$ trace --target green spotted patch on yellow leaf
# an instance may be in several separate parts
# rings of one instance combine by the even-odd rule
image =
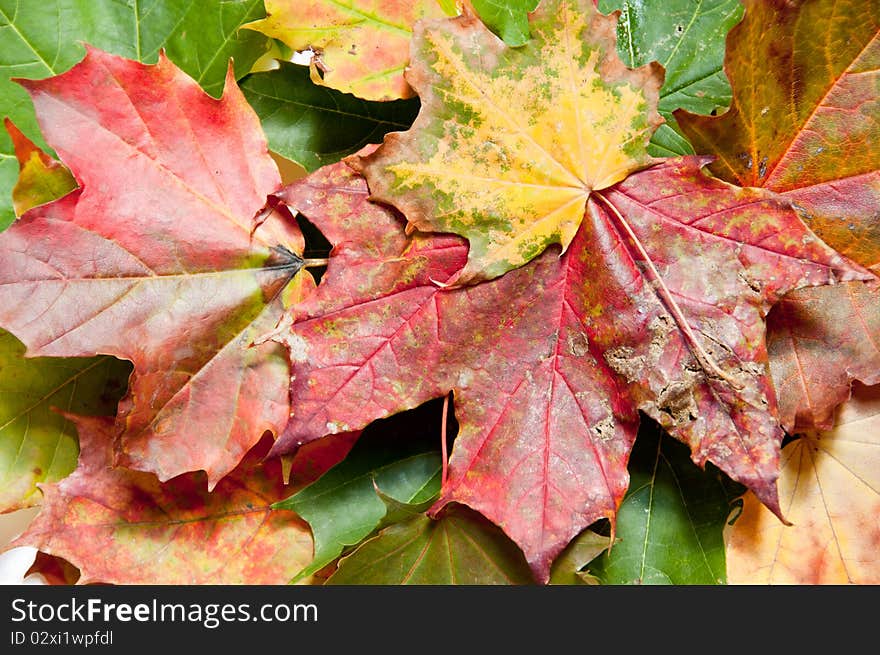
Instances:
[[[296,51],[312,50],[316,57],[311,61],[312,81],[369,100],[387,100],[410,97],[414,94],[402,75],[409,59],[413,23],[422,18],[441,18],[454,13],[455,4],[431,0],[265,0],[267,17],[243,26],[280,40]],[[448,5],[448,14],[442,5]]]
[[[477,17],[467,13],[456,19],[423,22],[415,30],[411,66],[405,77],[421,98],[421,110],[411,130],[387,135],[383,145],[373,155],[351,162],[365,173],[373,199],[392,204],[402,211],[413,229],[457,233],[470,239],[469,263],[455,279],[460,282],[494,278],[533,259],[554,242],[567,248],[581,223],[589,194],[617,183],[631,173],[659,161],[646,154],[647,143],[662,120],[656,110],[664,70],[656,63],[629,70],[616,55],[616,15],[602,16],[589,0],[545,0],[530,17],[531,40],[520,48],[509,47],[491,33]]]

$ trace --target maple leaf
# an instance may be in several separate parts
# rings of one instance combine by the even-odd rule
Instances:
[[[35,484],[64,478],[75,466],[78,449],[75,429],[72,423],[51,409],[55,407],[81,414],[115,414],[119,397],[124,393],[131,370],[129,363],[105,356],[90,358],[25,358],[25,346],[12,335],[0,329],[0,488],[0,513],[39,504],[41,496]],[[19,178],[13,189],[13,201],[17,215],[64,195],[77,186],[68,169],[49,156],[26,137],[10,120],[6,118],[5,126],[12,139],[20,167]]]
[[[790,293],[773,308],[767,318],[770,365],[779,401],[780,419],[783,425],[793,430],[816,428],[831,429],[835,407],[849,398],[851,381],[860,380],[868,385],[880,383],[880,344],[875,337],[880,336],[880,309],[878,305],[879,285],[869,283],[849,282],[841,285],[803,289]]]
[[[409,57],[413,24],[420,19],[439,18],[456,13],[452,3],[432,0],[321,0],[265,0],[267,18],[243,25],[245,29],[255,30],[281,41],[296,51],[311,50],[314,54],[310,64],[312,81],[370,100],[388,100],[411,97],[413,93],[403,76]]]
[[[528,19],[528,14],[536,9],[540,0],[507,0],[500,4],[495,0],[471,0],[471,6],[490,30],[501,38],[510,46],[521,46],[528,42],[530,35]]]
[[[46,137],[82,187],[55,202],[32,209],[0,236],[0,322],[28,346],[27,356],[90,356],[104,353],[132,361],[135,369],[117,418],[119,463],[154,472],[163,480],[187,471],[205,469],[212,488],[268,430],[278,433],[286,421],[288,364],[283,349],[272,344],[249,347],[252,338],[272,328],[285,305],[308,287],[310,278],[301,268],[302,239],[294,224],[274,212],[263,220],[257,216],[281,181],[256,118],[229,74],[224,98],[215,101],[163,56],[156,65],[143,65],[90,49],[84,60],[65,74],[45,80],[21,82],[31,94]]]
[[[387,132],[394,130],[405,130],[411,125],[418,111],[419,103],[418,98],[381,102],[368,102],[349,94],[342,93],[327,87],[314,84],[309,78],[308,69],[297,64],[281,62],[278,69],[249,75],[240,85],[245,96],[258,115],[272,151],[298,163],[310,172],[326,164],[333,163],[371,143],[379,143]]]
[[[317,441],[311,442],[298,449],[295,454],[282,456],[282,468],[286,484],[302,487],[313,483],[334,466],[343,461],[360,436],[361,431],[345,433],[339,433]]]
[[[441,464],[436,442],[428,444],[410,429],[404,435],[398,432],[408,426],[402,422],[396,425],[393,417],[367,427],[345,459],[324,474],[320,479],[274,506],[291,510],[310,524],[315,544],[315,554],[311,563],[294,577],[292,583],[315,573],[329,564],[341,554],[346,546],[356,545],[389,520],[389,504],[399,503],[405,506],[431,505],[439,492]],[[397,414],[402,420],[405,414]],[[323,439],[310,444],[322,443]]]
[[[453,232],[468,238],[470,249],[467,265],[455,279],[460,283],[496,277],[531,260],[552,243],[561,243],[564,252],[579,229],[590,193],[611,186],[630,173],[658,161],[646,154],[648,141],[662,119],[655,109],[664,72],[656,62],[631,71],[616,56],[616,16],[602,16],[588,0],[544,0],[529,17],[532,38],[521,48],[511,48],[495,37],[477,17],[467,13],[456,19],[421,23],[414,32],[412,63],[405,76],[421,98],[421,110],[409,132],[387,134],[382,146],[362,162],[373,198],[398,207],[415,230]]]
[[[759,186],[777,191],[794,203],[810,227],[832,247],[875,272],[880,271],[880,124],[877,120],[880,49],[880,6],[858,0],[827,0],[782,4],[765,0],[747,0],[744,20],[729,33],[724,67],[734,88],[731,109],[718,117],[703,117],[676,111],[679,124],[700,152],[718,156],[710,168],[720,177],[744,186]],[[833,290],[805,290],[778,310],[771,337],[786,428],[827,427],[834,407],[848,396],[853,378],[869,384],[877,382],[878,304],[875,284],[857,291],[853,284]],[[824,362],[804,350],[808,340],[829,351]],[[848,319],[849,334],[839,343],[841,325],[820,325]],[[813,308],[821,307],[827,318],[821,318]]]
[[[307,526],[291,512],[270,507],[290,492],[283,483],[279,460],[261,461],[266,448],[256,448],[209,494],[204,473],[189,473],[162,484],[154,475],[113,466],[114,428],[112,418],[67,416],[76,424],[81,446],[79,465],[71,475],[57,483],[40,486],[46,495],[40,512],[24,533],[8,547],[31,546],[45,553],[66,559],[82,572],[77,584],[283,584],[311,558],[312,542]]]
[[[48,155],[23,134],[7,117],[4,122],[7,131],[12,139],[20,170],[18,179],[12,191],[13,206],[16,216],[21,216],[24,212],[33,207],[59,198],[76,188],[76,183],[70,171],[59,162]]]
[[[40,496],[37,483],[57,481],[74,470],[78,450],[76,432],[72,423],[51,409],[55,407],[82,414],[115,414],[117,402],[124,391],[131,366],[108,356],[92,358],[24,358],[24,345],[8,333],[0,330],[0,513],[40,504]]]
[[[780,405],[780,416],[783,426],[790,431],[831,428],[835,408],[849,397],[852,381],[857,380],[868,385],[880,383],[880,280],[876,279],[864,282],[851,282],[831,287],[805,288],[787,294],[773,309],[768,317],[768,346],[771,356],[770,365]],[[880,270],[880,235],[873,239],[864,239],[862,262],[876,275]]]
[[[745,17],[728,35],[724,67],[734,91],[730,110],[716,117],[676,112],[677,119],[699,152],[713,152],[719,157],[709,168],[722,178],[735,180],[742,186],[762,186],[782,192],[801,191],[796,196],[804,200],[807,190],[822,184],[834,199],[849,190],[864,194],[871,178],[877,179],[875,143],[871,136],[878,129],[875,121],[867,120],[877,102],[875,88],[878,72],[873,67],[880,50],[880,6],[855,0],[821,0],[783,5],[770,0],[745,0]],[[868,148],[853,148],[863,142]],[[817,197],[822,189],[812,189]]]
[[[37,551],[33,563],[27,571],[24,577],[34,574],[39,575],[43,581],[50,585],[75,585],[81,574],[78,569],[64,559],[45,554]]]
[[[775,416],[775,398],[766,370],[763,315],[780,295],[794,287],[862,277],[866,274],[815,238],[786,204],[765,191],[740,189],[703,175],[699,157],[671,160],[638,173],[590,200],[585,221],[564,257],[552,251],[496,280],[471,287],[441,288],[436,283],[460,269],[468,253],[465,240],[450,234],[406,236],[399,214],[369,200],[365,181],[341,164],[326,167],[283,190],[281,197],[315,223],[334,245],[327,272],[317,292],[290,311],[274,337],[288,345],[292,359],[291,419],[272,451],[281,454],[326,434],[358,429],[369,422],[454,391],[456,416],[460,427],[438,509],[451,500],[469,505],[503,528],[523,550],[538,579],[546,581],[551,560],[585,526],[602,517],[613,517],[628,484],[626,465],[641,409],[690,446],[695,463],[710,461],[757,492],[777,512],[775,487],[781,431]]]
[[[164,47],[171,60],[199,82],[209,93],[216,95],[222,92],[231,58],[238,78],[247,74],[258,57],[268,49],[270,40],[263,35],[238,29],[241,24],[264,16],[261,0],[201,0],[197,2],[119,2],[115,0],[55,0],[23,3],[18,0],[1,0],[0,5],[0,31],[4,34],[2,59],[0,63],[0,116],[8,116],[31,139],[43,146],[31,102],[22,88],[12,82],[13,76],[36,79],[63,73],[83,57],[85,42],[114,54],[154,64]],[[0,132],[0,229],[7,227],[14,218],[9,195],[16,176],[11,142]]]
[[[610,538],[587,529],[570,542],[563,552],[555,559],[551,571],[550,584],[561,585],[594,585],[599,584],[599,580],[583,569],[610,547]]]
[[[779,483],[781,499],[793,526],[783,526],[765,511],[750,493],[745,495],[743,513],[730,530],[727,544],[728,580],[732,584],[880,584],[880,558],[877,553],[880,540],[880,459],[880,386],[866,387],[856,383],[850,400],[838,408],[832,430],[810,431],[785,446],[782,452],[782,471]]]
[[[630,486],[618,512],[614,545],[598,559],[589,564],[588,571],[604,584],[663,584],[696,585],[724,584],[726,577],[723,532],[731,511],[732,499],[742,495],[743,489],[736,484],[732,490],[727,488],[723,477],[715,470],[700,470],[691,462],[687,448],[664,435],[654,422],[646,422],[641,428],[629,461]]]
[[[731,92],[729,83],[722,70],[727,32],[742,18],[743,7],[739,0],[624,0],[602,0],[597,6],[604,14],[612,10],[620,10],[618,22],[618,54],[627,66],[634,67],[657,61],[665,70],[664,83],[660,90],[658,110],[666,121],[653,135],[648,150],[649,154],[667,156],[695,154],[692,145],[678,132],[672,112],[680,107],[701,115],[725,110],[730,104]]]
[[[451,508],[435,521],[422,514],[389,527],[362,544],[351,554],[341,559],[337,570],[327,580],[325,584],[424,585],[452,585],[529,584],[533,582],[527,565],[518,549],[498,528],[467,508]]]

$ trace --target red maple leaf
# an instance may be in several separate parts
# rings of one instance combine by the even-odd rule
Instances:
[[[281,454],[326,434],[358,429],[371,421],[454,391],[456,416],[460,426],[443,491],[434,513],[451,500],[469,505],[503,528],[522,548],[537,578],[546,582],[551,561],[575,535],[598,518],[613,518],[628,484],[626,464],[637,430],[640,410],[663,424],[673,436],[690,445],[695,463],[712,462],[750,488],[779,515],[776,491],[780,439],[774,392],[768,377],[764,317],[772,304],[789,289],[867,276],[816,238],[785,203],[767,191],[737,188],[702,174],[703,158],[672,159],[636,174],[590,199],[582,226],[563,256],[555,246],[531,263],[476,286],[453,288],[437,285],[462,268],[467,258],[467,242],[453,235],[405,234],[403,217],[369,200],[365,180],[341,164],[325,168],[284,190],[282,198],[317,224],[334,244],[329,269],[317,293],[293,309],[275,337],[289,347],[292,363],[291,420],[271,452]]]
[[[131,360],[135,369],[117,419],[119,462],[155,473],[163,480],[193,470],[205,469],[213,487],[267,431],[279,432],[288,418],[287,383],[289,371],[283,347],[269,343],[251,349],[252,338],[275,326],[285,301],[299,290],[306,272],[290,281],[301,265],[302,238],[295,225],[274,213],[264,220],[258,215],[281,182],[258,121],[230,75],[223,98],[215,101],[163,56],[156,65],[148,66],[89,49],[85,59],[65,74],[40,81],[21,81],[32,96],[44,135],[75,176],[80,188],[57,201],[32,209],[0,235],[0,323],[28,346],[27,356],[87,356],[101,353]]]

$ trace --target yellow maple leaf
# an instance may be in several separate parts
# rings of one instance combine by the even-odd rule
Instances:
[[[421,22],[415,31],[411,66],[405,77],[421,98],[422,108],[410,131],[386,135],[384,143],[372,156],[351,161],[366,175],[373,198],[397,206],[416,230],[457,233],[470,239],[469,261],[458,282],[494,278],[531,260],[554,242],[566,249],[582,222],[589,193],[614,185],[632,172],[657,162],[647,154],[647,143],[662,120],[656,109],[664,69],[655,63],[634,70],[626,67],[616,55],[616,15],[604,16],[595,9],[591,0],[544,0],[530,16],[531,40],[522,47],[510,48],[488,30],[477,17],[467,12],[458,18]]]
[[[408,61],[413,25],[418,19],[443,17],[455,13],[455,4],[434,0],[264,0],[268,17],[242,26],[281,41],[296,51],[311,50],[316,54],[311,63],[312,81],[369,100],[387,100],[410,97],[414,93],[402,76]]]

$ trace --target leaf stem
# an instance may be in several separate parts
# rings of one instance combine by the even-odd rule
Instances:
[[[441,428],[441,449],[442,463],[441,488],[445,487],[448,474],[447,439],[447,424],[449,401],[449,392],[445,397],[442,411]]]
[[[315,268],[323,266],[327,266],[329,263],[329,258],[304,258],[303,261],[303,268]]]
[[[714,359],[701,345],[697,337],[689,325],[684,314],[672,295],[650,257],[636,234],[618,209],[606,198],[600,193],[594,191],[593,196],[601,200],[604,205],[609,208],[620,224],[639,253],[647,268],[650,277],[655,284],[655,288],[678,326],[684,334],[693,354],[704,370],[712,376],[722,379],[735,389],[740,391],[745,386],[730,374],[722,369]]]

